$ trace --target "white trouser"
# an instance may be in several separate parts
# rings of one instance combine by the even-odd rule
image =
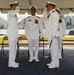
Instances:
[[[38,49],[39,43],[39,39],[28,39],[29,45],[29,47],[30,59],[36,58],[35,59],[39,58],[38,57]],[[33,51],[33,46],[34,48],[34,54]]]
[[[50,50],[51,54],[51,60],[52,58],[51,64],[56,65],[54,66],[59,66],[59,56],[58,43],[58,39],[57,38],[53,38],[53,40],[50,48],[51,52]],[[49,42],[50,44],[50,41]]]
[[[59,52],[59,56],[61,56],[62,52],[62,39],[60,38],[58,38],[58,46]]]
[[[15,63],[16,54],[17,50],[16,51],[17,42],[17,38],[19,37],[8,37],[9,43],[9,60],[8,64],[11,65]]]

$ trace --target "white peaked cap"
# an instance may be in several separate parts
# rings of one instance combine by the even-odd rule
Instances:
[[[33,7],[34,8],[37,10],[37,7],[35,5],[31,5],[29,8],[30,11]]]
[[[15,2],[11,2],[10,5],[16,4],[20,3],[17,1],[13,1]]]
[[[52,2],[48,1],[46,2],[46,6],[47,6],[51,4],[55,6],[56,6],[56,4]]]

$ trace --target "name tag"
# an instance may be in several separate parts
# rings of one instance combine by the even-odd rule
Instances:
[[[27,21],[31,21],[33,20],[29,20]]]

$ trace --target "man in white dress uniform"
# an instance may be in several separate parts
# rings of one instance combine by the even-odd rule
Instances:
[[[56,10],[58,13],[60,17],[58,26],[58,30],[60,34],[58,39],[58,43],[59,53],[59,58],[62,59],[62,41],[65,34],[66,27],[66,23],[64,18],[65,17],[61,15],[61,10],[57,8]]]
[[[36,62],[39,62],[39,59],[38,59],[38,46],[39,46],[39,37],[42,38],[42,24],[41,24],[41,20],[40,17],[36,16],[37,7],[35,6],[34,5],[30,6],[29,10],[30,10],[31,16],[27,17],[26,21],[25,34],[26,34],[26,37],[28,39],[28,42],[29,42],[29,53],[30,53],[30,59],[29,62],[32,62],[34,59]],[[34,47],[34,50],[33,50]],[[39,35],[40,35],[40,36]]]
[[[56,11],[55,8],[56,4],[52,2],[48,1],[46,4],[47,12],[48,10],[48,15],[46,19],[44,20],[45,28],[45,33],[48,38],[49,44],[50,45],[51,44],[50,48],[51,52],[51,63],[46,65],[48,65],[48,68],[58,68],[59,66],[59,54],[58,50],[59,52],[58,47],[58,34],[57,36],[58,27],[59,15]]]
[[[7,32],[9,43],[9,58],[8,67],[18,68],[19,67],[19,63],[16,63],[15,60],[16,56],[16,52],[17,50],[16,49],[18,36],[18,19],[17,14],[19,11],[20,7],[18,5],[19,2],[15,1],[15,2],[10,3],[11,10],[9,10],[7,15],[8,21],[8,28]]]

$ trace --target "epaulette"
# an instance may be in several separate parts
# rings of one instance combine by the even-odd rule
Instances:
[[[47,17],[48,19],[50,17],[50,13]]]
[[[31,17],[32,16],[28,16],[27,18]]]
[[[51,12],[56,12],[54,11],[53,11]]]
[[[46,17],[49,18],[52,13],[56,11],[51,11],[53,12]]]
[[[36,17],[40,19],[39,15],[38,17],[37,15]]]

